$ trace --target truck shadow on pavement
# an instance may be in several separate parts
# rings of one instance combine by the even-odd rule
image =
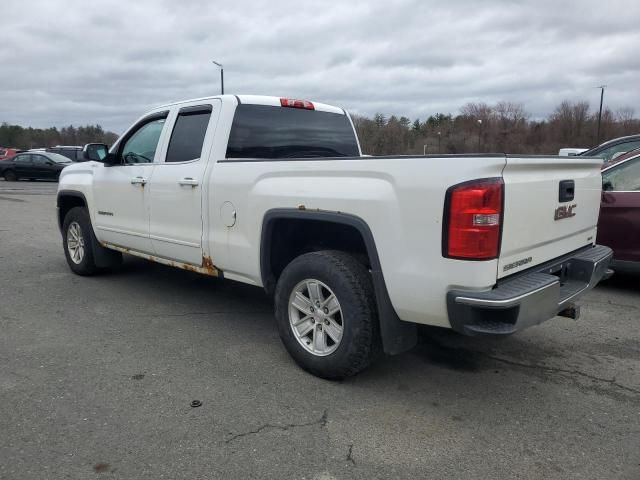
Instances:
[[[631,293],[640,293],[640,273],[633,273],[626,271],[616,271],[612,277],[598,285],[596,288],[603,289],[608,289]]]
[[[484,379],[482,388],[492,385],[497,388],[504,384],[505,376],[534,377],[540,383],[575,383],[580,389],[628,400],[631,395],[637,402],[640,391],[617,382],[615,378],[583,370],[562,342],[551,336],[542,336],[543,329],[533,333],[527,332],[503,338],[465,337],[446,329],[431,327],[420,327],[418,345],[410,351],[398,356],[381,358],[368,369],[357,376],[334,384],[356,384],[362,387],[368,384],[370,388],[389,388],[385,384],[402,376],[414,379],[409,382],[402,382],[398,389],[403,390],[409,383],[413,386],[405,390],[422,390],[430,380],[424,373],[446,375],[450,387],[456,384],[461,391],[471,388],[468,380],[470,375],[479,375]],[[141,295],[155,295],[159,302],[146,316],[175,317],[175,322],[195,322],[203,335],[214,335],[226,327],[225,335],[237,346],[250,342],[261,342],[255,348],[268,347],[267,355],[276,355],[279,367],[300,370],[288,356],[279,340],[274,318],[272,299],[260,288],[205,276],[127,256],[122,267],[103,276],[106,281],[110,276],[114,285],[134,283]],[[615,282],[609,281],[603,288],[636,291],[638,286],[628,278],[620,276]],[[255,334],[248,338],[242,332],[253,330]],[[486,374],[502,374],[494,380]]]

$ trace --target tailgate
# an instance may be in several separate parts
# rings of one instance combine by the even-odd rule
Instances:
[[[503,231],[498,268],[498,279],[555,258],[595,242],[601,194],[601,171],[602,159],[586,157],[532,157],[508,155],[503,175],[505,185]]]

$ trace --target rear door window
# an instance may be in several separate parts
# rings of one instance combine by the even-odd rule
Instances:
[[[209,121],[211,116],[212,106],[198,106],[196,107],[186,107],[181,109],[176,120],[169,144],[165,162],[184,162],[200,158]]]
[[[311,110],[273,106],[242,104],[237,107],[232,125],[226,156],[230,159],[255,158],[277,159],[284,158],[298,158],[358,156],[359,152],[355,133],[346,114],[341,114]]]
[[[71,160],[76,160],[76,154],[77,150],[75,149],[67,149],[57,152],[60,154],[70,159]]]
[[[31,155],[29,154],[20,154],[13,159],[14,162],[20,164],[27,164],[31,163]]]

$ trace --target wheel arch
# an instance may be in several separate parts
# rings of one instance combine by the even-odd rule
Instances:
[[[273,293],[277,279],[277,273],[274,269],[272,258],[274,250],[274,239],[278,226],[287,221],[309,221],[316,222],[323,226],[338,226],[354,230],[362,241],[370,267],[375,294],[383,346],[385,353],[393,355],[401,353],[413,347],[417,340],[417,328],[415,324],[402,321],[398,316],[391,302],[386,285],[373,235],[367,223],[360,217],[345,213],[316,210],[311,211],[296,209],[273,209],[266,212],[263,218],[260,247],[260,274],[265,290],[269,293]]]
[[[63,224],[66,215],[72,208],[80,206],[88,207],[88,203],[84,194],[80,192],[71,190],[60,190],[57,195],[57,209],[58,225],[61,232]]]
[[[87,208],[87,214],[89,218],[89,229],[90,243],[95,263],[98,268],[107,268],[112,267],[121,263],[122,255],[121,253],[107,248],[101,245],[97,239],[95,234],[88,209],[88,203],[84,193],[73,190],[62,190],[58,192],[57,199],[58,222],[60,230],[64,237],[63,227],[65,218],[69,211],[76,207],[83,207]]]

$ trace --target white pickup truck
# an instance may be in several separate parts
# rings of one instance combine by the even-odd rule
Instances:
[[[343,378],[363,370],[380,350],[395,355],[415,345],[417,323],[449,328],[464,334],[506,335],[559,315],[577,318],[578,311],[574,301],[610,273],[611,249],[595,244],[601,188],[600,159],[584,157],[546,157],[497,154],[429,156],[363,157],[350,117],[343,109],[315,102],[272,97],[224,95],[169,104],[150,111],[133,124],[108,151],[106,145],[90,144],[84,148],[88,161],[64,168],[57,196],[58,218],[68,265],[77,274],[90,275],[120,263],[123,252],[179,268],[259,286],[273,294],[278,328],[286,349],[303,368],[325,378]]]

